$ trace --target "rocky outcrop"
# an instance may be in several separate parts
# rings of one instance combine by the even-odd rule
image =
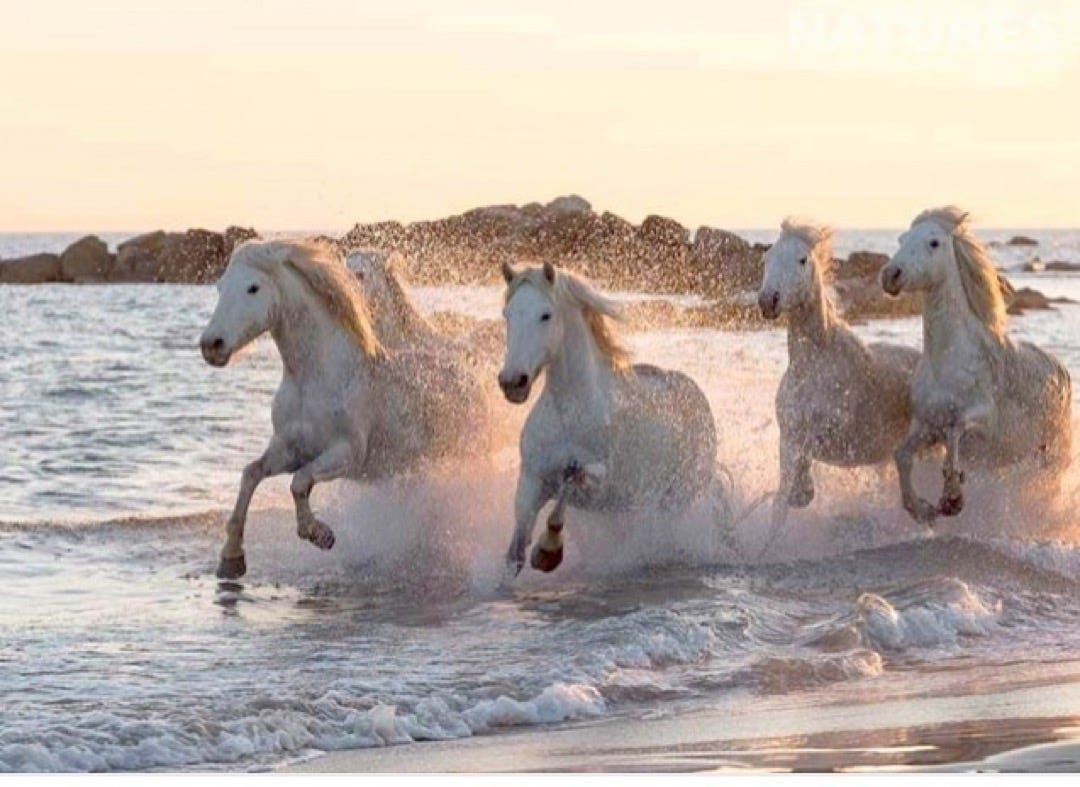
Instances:
[[[66,282],[71,283],[137,282],[206,283],[215,281],[223,272],[230,252],[239,242],[256,236],[253,230],[231,227],[223,233],[194,229],[181,233],[153,232],[138,236],[119,244],[116,254],[111,254],[104,242],[95,236],[87,236],[74,242],[60,255],[39,255],[0,263],[0,283]]]
[[[0,261],[0,284],[35,284],[55,282],[61,279],[61,264],[59,255],[46,253]]]
[[[405,225],[391,221],[357,225],[341,239],[342,248],[384,248],[401,252],[408,261],[408,277],[419,283],[496,283],[500,261],[536,262],[547,260],[570,267],[609,288],[716,294],[755,285],[760,276],[760,257],[745,240],[720,230],[700,228],[691,241],[689,230],[673,219],[653,214],[637,226],[610,212],[596,213],[586,199],[571,194],[543,204],[497,205],[474,209],[457,216]]]
[[[108,279],[113,263],[113,256],[109,253],[107,244],[96,236],[91,235],[79,239],[70,245],[60,256],[61,271],[60,276],[62,280],[78,283],[88,283],[103,282]]]

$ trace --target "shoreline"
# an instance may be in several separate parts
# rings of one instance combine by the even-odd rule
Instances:
[[[1080,674],[1074,672],[1056,683],[1007,688],[975,694],[947,694],[930,697],[896,697],[877,702],[859,702],[857,692],[841,704],[815,704],[804,697],[756,697],[733,701],[734,707],[712,707],[659,718],[611,718],[599,721],[537,727],[457,740],[333,752],[276,769],[291,773],[397,772],[548,772],[841,771],[1080,771]]]

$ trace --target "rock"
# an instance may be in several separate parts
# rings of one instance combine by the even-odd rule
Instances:
[[[1048,310],[1053,308],[1049,299],[1042,293],[1031,288],[1025,287],[1018,290],[1012,290],[1008,305],[1008,313],[1012,315],[1022,314],[1026,310]]]
[[[1010,246],[1036,246],[1039,244],[1037,240],[1027,236],[1017,235],[1011,238],[1006,244]]]
[[[405,227],[398,221],[386,221],[369,224],[356,224],[340,241],[344,248],[349,249],[356,247],[378,247],[393,248],[402,244],[406,236]]]
[[[152,282],[159,281],[160,266],[158,258],[169,237],[167,233],[159,230],[134,237],[118,245],[116,258],[110,279],[114,281],[137,282]]]
[[[586,200],[578,195],[572,194],[558,197],[549,202],[546,207],[548,211],[556,213],[590,213],[592,210],[591,204]]]
[[[1045,271],[1060,272],[1075,272],[1080,271],[1080,263],[1063,261],[1052,261],[1044,264]]]
[[[694,235],[690,250],[692,256],[702,259],[718,259],[730,254],[745,254],[753,250],[750,243],[736,234],[731,232],[706,226],[698,227]]]
[[[857,251],[851,253],[845,262],[839,264],[836,268],[838,278],[863,278],[879,275],[880,271],[890,261],[890,256],[886,254],[866,251]]]
[[[157,257],[157,281],[169,283],[211,283],[217,280],[223,272],[227,261],[223,235],[203,229],[191,229],[183,233],[173,233],[168,235]]]
[[[647,216],[638,229],[638,234],[640,238],[648,242],[672,246],[683,245],[688,242],[688,230],[675,220],[654,214]]]
[[[248,240],[258,239],[260,235],[253,229],[232,225],[227,227],[223,234],[223,247],[226,260],[231,257],[233,250],[240,244]],[[336,244],[336,238],[332,241]]]
[[[852,322],[875,318],[895,318],[921,315],[923,307],[923,296],[917,293],[905,292],[896,297],[887,296],[881,286],[878,275],[875,273],[868,276],[838,280],[835,287],[844,317]]]
[[[104,282],[109,276],[113,262],[113,256],[109,253],[107,245],[98,237],[91,235],[75,241],[60,255],[61,268],[60,277],[64,280],[76,282]]]
[[[42,253],[23,257],[0,261],[0,284],[33,284],[55,282],[61,279],[61,263],[60,256],[52,253]]]

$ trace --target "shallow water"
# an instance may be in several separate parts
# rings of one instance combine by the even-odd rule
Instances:
[[[259,452],[269,432],[269,401],[281,371],[273,345],[264,341],[224,371],[204,365],[194,343],[214,304],[213,288],[169,286],[48,287],[0,287],[0,575],[5,578],[0,620],[0,770],[207,768],[264,768],[327,750],[479,735],[501,727],[603,717],[668,714],[766,701],[810,710],[825,697],[891,691],[912,695],[981,690],[997,668],[1035,659],[1034,672],[1074,659],[1080,635],[1080,557],[1071,510],[1078,473],[1070,472],[1061,506],[1014,505],[1007,484],[973,478],[967,511],[930,539],[900,511],[891,473],[818,471],[818,499],[765,552],[767,511],[756,503],[775,486],[776,430],[771,401],[786,358],[783,334],[660,329],[630,337],[639,358],[685,370],[701,382],[718,417],[721,459],[736,481],[740,554],[730,553],[707,518],[693,511],[676,523],[629,516],[616,521],[574,514],[568,524],[567,562],[550,577],[527,571],[508,595],[495,591],[507,539],[516,462],[511,446],[462,474],[369,487],[332,483],[316,493],[315,506],[337,529],[338,545],[324,554],[297,540],[284,479],[263,485],[247,532],[249,575],[240,583],[219,583],[213,577],[223,518],[244,463]],[[1056,351],[1074,372],[1080,368],[1080,305],[1016,319],[1013,332]],[[487,314],[490,290],[420,290],[423,306]],[[918,320],[860,326],[863,336],[918,344]],[[1018,276],[1054,294],[1080,295],[1080,279]]]

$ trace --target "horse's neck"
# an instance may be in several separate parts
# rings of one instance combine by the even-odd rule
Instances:
[[[935,377],[940,377],[966,358],[978,358],[988,346],[989,333],[971,310],[956,265],[948,265],[945,281],[934,286],[927,292],[923,323],[923,340],[924,354],[935,373]]]
[[[788,346],[790,363],[796,366],[812,362],[819,358],[823,349],[828,345],[840,321],[826,297],[823,282],[816,276],[812,296],[807,303],[790,311],[788,319]]]
[[[610,363],[598,347],[581,312],[576,309],[568,309],[564,321],[564,340],[559,352],[550,362],[547,368],[544,395],[550,397],[560,413],[576,422],[596,420],[606,425],[611,416],[611,404],[615,383],[615,374]]]
[[[335,359],[341,357],[351,348],[358,357],[363,354],[336,319],[331,316],[321,302],[303,287],[298,288],[282,288],[282,299],[271,332],[281,356],[286,376],[298,379],[328,379],[334,377],[334,373],[346,371],[347,364],[336,363]],[[354,369],[348,368],[348,374]]]

